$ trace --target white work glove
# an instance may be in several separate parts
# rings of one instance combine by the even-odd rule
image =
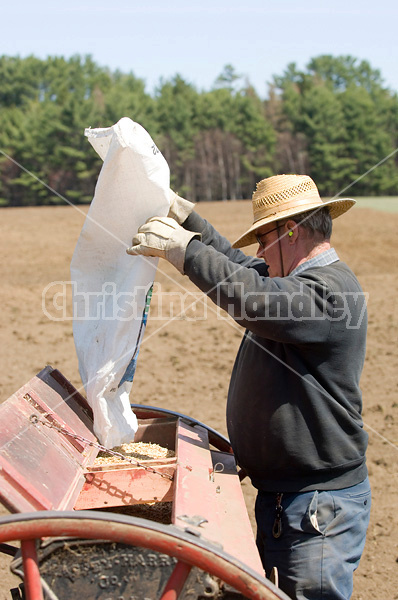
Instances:
[[[131,255],[140,255],[164,258],[172,264],[184,275],[184,264],[186,249],[189,242],[194,238],[201,239],[201,235],[199,233],[188,231],[179,225],[173,218],[165,217],[152,217],[143,225],[139,229],[132,241],[132,246],[125,251]]]
[[[174,191],[170,189],[169,196],[170,203],[170,207],[168,217],[173,218],[178,224],[182,225],[188,217],[194,210],[195,204],[179,196]]]

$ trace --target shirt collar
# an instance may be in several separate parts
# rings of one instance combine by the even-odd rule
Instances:
[[[288,276],[295,276],[301,273],[310,268],[316,267],[326,266],[340,260],[334,248],[330,248],[312,258],[296,267]]]

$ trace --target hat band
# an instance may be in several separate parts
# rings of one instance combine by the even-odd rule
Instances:
[[[289,187],[271,193],[270,186],[265,185],[270,180],[264,180],[258,184],[256,191],[253,195],[253,204],[257,209],[261,206],[282,203],[294,197],[301,196],[304,194],[307,195],[311,192],[315,192],[318,196],[318,191],[314,182],[309,178],[305,178],[300,183],[289,188]],[[267,189],[266,195],[261,195],[264,190]],[[292,179],[290,176],[286,179]],[[295,176],[293,179],[296,180]]]
[[[260,211],[253,208],[254,224],[258,221],[275,215],[276,214],[281,213],[292,208],[299,207],[308,207],[308,210],[314,209],[318,207],[322,207],[323,203],[317,194],[314,200],[309,199],[307,194],[306,198],[300,199],[295,199],[289,202],[286,202],[281,205],[277,206],[270,206],[266,211],[263,206]],[[296,211],[299,213],[300,211]]]

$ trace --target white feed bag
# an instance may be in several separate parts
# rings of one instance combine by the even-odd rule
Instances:
[[[94,412],[94,431],[100,442],[110,448],[133,440],[137,427],[137,420],[130,407],[129,393],[131,389],[139,347],[145,327],[147,313],[158,259],[127,255],[126,251],[140,225],[154,215],[164,216],[168,215],[170,177],[169,168],[164,158],[145,129],[128,118],[123,118],[110,128],[86,129],[85,134],[96,151],[104,161],[99,176],[94,196],[73,255],[71,265],[74,316],[73,321],[74,338],[79,364],[79,370],[89,403]]]

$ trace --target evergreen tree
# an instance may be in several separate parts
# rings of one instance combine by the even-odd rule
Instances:
[[[60,57],[36,58],[0,57],[0,207],[43,204],[90,202],[102,162],[83,136],[85,127],[109,127],[125,115],[142,124],[150,133],[166,158],[171,170],[171,184],[176,191],[195,201],[250,197],[258,179],[277,173],[307,173],[315,179],[322,194],[333,195],[354,182],[350,195],[398,194],[398,153],[394,153],[398,143],[398,96],[385,87],[379,71],[353,57],[324,55],[313,58],[302,71],[292,62],[282,74],[274,77],[266,101],[261,101],[250,83],[230,64],[226,65],[210,90],[200,92],[179,74],[168,81],[161,80],[153,97],[146,93],[144,83],[131,72],[126,74],[98,66],[91,57],[77,55],[67,59]]]

